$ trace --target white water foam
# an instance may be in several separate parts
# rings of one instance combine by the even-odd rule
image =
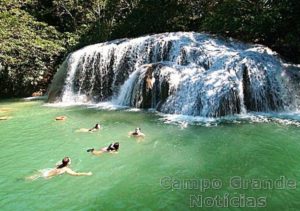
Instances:
[[[284,113],[256,113],[250,113],[241,115],[237,115],[215,118],[208,118],[197,116],[178,115],[166,114],[159,113],[160,120],[167,124],[173,124],[178,125],[182,128],[182,125],[197,125],[209,127],[217,126],[221,124],[230,124],[253,123],[277,123],[281,125],[288,125],[293,126],[300,127],[300,114]]]
[[[255,122],[272,121],[295,125],[298,119],[294,119],[290,116],[279,116],[280,112],[292,113],[298,111],[300,102],[299,89],[299,82],[293,78],[298,75],[300,65],[285,64],[275,52],[265,46],[245,44],[234,40],[227,40],[200,33],[188,32],[176,32],[159,34],[132,39],[125,39],[88,46],[71,54],[66,61],[66,70],[67,74],[61,96],[56,96],[59,103],[54,106],[84,105],[100,109],[116,110],[121,109],[128,111],[139,111],[139,109],[149,109],[164,113],[162,119],[166,123],[179,122],[185,124],[184,122],[196,122],[206,125],[212,125],[228,121],[237,122],[246,121]],[[252,112],[262,112],[257,115]]]

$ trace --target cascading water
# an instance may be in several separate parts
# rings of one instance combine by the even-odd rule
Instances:
[[[283,63],[277,55],[268,48],[258,45],[243,44],[236,41],[218,38],[205,34],[176,32],[178,33],[165,33],[133,39],[125,39],[88,46],[69,55],[54,79],[49,95],[49,102],[76,103],[96,103],[110,100],[119,105],[141,108],[153,108],[164,113],[191,115],[196,116],[214,117],[245,113],[249,111],[280,111],[297,109],[299,97],[295,91],[299,83],[292,80],[287,72],[290,66]]]

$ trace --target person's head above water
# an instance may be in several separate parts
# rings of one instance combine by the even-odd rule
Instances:
[[[118,151],[119,147],[119,142],[115,142],[111,144],[107,147],[107,149],[105,150],[110,151]]]
[[[113,142],[113,147],[117,152],[119,148],[119,142],[115,142],[114,144]]]
[[[100,124],[97,123],[94,128],[96,129],[100,129]]]
[[[63,168],[71,164],[71,159],[69,157],[65,157],[62,159],[62,163],[61,164],[56,167],[58,168]]]

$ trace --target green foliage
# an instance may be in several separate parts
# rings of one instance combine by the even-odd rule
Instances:
[[[264,44],[276,50],[288,59],[298,63],[300,62],[300,26],[299,21],[300,2],[297,0],[240,0],[225,0],[219,1],[217,3],[207,7],[206,15],[203,22],[200,26],[200,30],[229,36],[246,41]]]
[[[140,36],[147,34],[171,31],[203,31],[236,38],[244,41],[264,44],[279,52],[288,60],[300,64],[300,2],[296,0],[175,0],[48,0],[1,0],[0,5],[0,97],[7,96],[13,96],[30,95],[33,91],[45,90],[62,60],[68,53],[86,45],[119,38]]]
[[[65,50],[59,34],[55,29],[55,28],[44,23],[36,21],[35,19],[26,12],[20,9],[23,5],[16,3],[12,4],[11,1],[6,1],[1,3],[0,12],[0,79],[0,96],[16,96],[29,95],[33,92],[42,89],[46,89],[49,80],[54,72],[55,65],[62,52]]]
[[[172,20],[179,15],[180,8],[176,0],[164,0],[160,1],[152,0],[140,0],[136,6],[125,19],[119,21],[119,24],[113,28],[112,36],[115,38],[125,36],[138,36],[142,34],[154,33],[158,33],[168,31],[174,31],[170,30],[177,24]],[[179,26],[174,28],[180,28]]]

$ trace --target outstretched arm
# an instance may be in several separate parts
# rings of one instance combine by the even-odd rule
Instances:
[[[72,170],[68,168],[66,171],[66,173],[67,173],[73,176],[91,176],[92,174],[92,172],[84,173],[86,172],[79,173],[75,172]]]

